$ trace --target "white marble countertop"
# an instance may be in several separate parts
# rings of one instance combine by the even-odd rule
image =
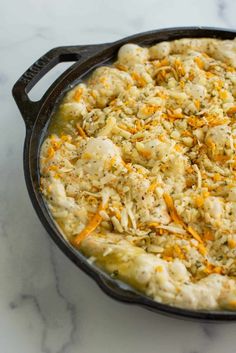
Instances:
[[[51,48],[60,45],[107,42],[115,40],[127,35],[147,30],[165,27],[189,25],[203,25],[236,28],[236,2],[232,0],[123,0],[116,1],[108,0],[69,0],[65,1],[51,0],[1,0],[0,5],[0,98],[1,120],[0,155],[0,171],[1,175],[0,194],[0,352],[5,353],[135,353],[173,353],[234,353],[236,344],[235,324],[214,325],[182,321],[158,315],[137,307],[122,305],[104,295],[94,282],[72,264],[51,241],[37,218],[29,200],[24,181],[22,163],[22,151],[25,132],[24,125],[10,92],[12,85],[24,70],[40,56]],[[41,89],[45,91],[45,86],[41,84]]]

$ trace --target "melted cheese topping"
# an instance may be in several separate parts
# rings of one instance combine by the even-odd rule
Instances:
[[[221,308],[236,309],[236,220],[236,40],[186,39],[159,43],[149,48],[144,48],[134,44],[127,44],[119,49],[117,61],[111,66],[98,67],[85,83],[81,83],[66,94],[51,122],[48,135],[41,148],[41,188],[53,217],[68,240],[109,273],[125,281],[155,300],[172,305],[196,309],[217,309]]]

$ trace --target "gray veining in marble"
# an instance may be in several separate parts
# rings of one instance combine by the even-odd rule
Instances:
[[[11,87],[22,72],[40,56],[53,47],[60,45],[109,42],[134,33],[157,28],[190,25],[203,25],[236,28],[236,1],[232,0],[96,0],[69,0],[65,1],[49,0],[1,0],[0,5],[0,97],[1,125],[0,134],[0,241],[0,353],[7,353],[139,353],[143,352],[152,353],[234,353],[236,344],[235,324],[213,325],[181,321],[154,314],[137,307],[128,306],[115,302],[102,293],[95,283],[73,265],[50,240],[35,214],[29,200],[24,182],[22,166],[22,154],[25,131],[23,121],[11,96]]]

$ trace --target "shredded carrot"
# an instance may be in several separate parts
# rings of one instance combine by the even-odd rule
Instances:
[[[73,244],[76,246],[78,246],[81,242],[83,240],[92,232],[98,227],[102,220],[102,218],[100,214],[100,211],[105,210],[107,206],[105,206],[101,203],[98,208],[97,212],[94,216],[89,222],[83,230],[77,235],[75,237],[73,240]]]
[[[87,136],[85,132],[79,124],[76,124],[76,126],[81,137],[85,139],[87,138]]]

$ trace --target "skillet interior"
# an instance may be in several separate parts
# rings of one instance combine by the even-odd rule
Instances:
[[[95,266],[90,264],[82,254],[72,247],[58,230],[49,212],[40,192],[39,185],[39,155],[41,144],[45,134],[50,117],[61,96],[66,90],[72,86],[74,82],[90,72],[94,67],[110,60],[115,56],[120,46],[128,42],[132,42],[147,46],[165,40],[170,40],[182,38],[199,37],[208,37],[224,39],[232,39],[236,36],[236,32],[231,31],[207,28],[173,28],[175,29],[160,30],[138,34],[113,43],[81,47],[63,47],[55,49],[54,52],[58,54],[67,52],[76,53],[73,57],[79,60],[57,79],[38,103],[33,103],[26,100],[25,96],[19,101],[22,89],[22,82],[25,78],[25,73],[15,85],[13,89],[13,94],[21,111],[26,124],[26,136],[24,152],[24,169],[26,182],[29,194],[34,207],[41,221],[52,238],[66,255],[79,267],[89,275],[94,278],[100,287],[110,296],[120,301],[140,305],[150,310],[169,315],[173,315],[184,318],[199,319],[207,321],[218,320],[216,321],[236,320],[236,312],[224,311],[195,311],[178,308],[158,303],[131,288],[118,280],[112,279],[106,274]],[[30,79],[30,83],[26,89],[26,93],[35,84]],[[61,59],[58,62],[67,60],[66,56],[61,55]],[[41,78],[45,72],[40,68]],[[40,80],[40,74],[35,81]]]

